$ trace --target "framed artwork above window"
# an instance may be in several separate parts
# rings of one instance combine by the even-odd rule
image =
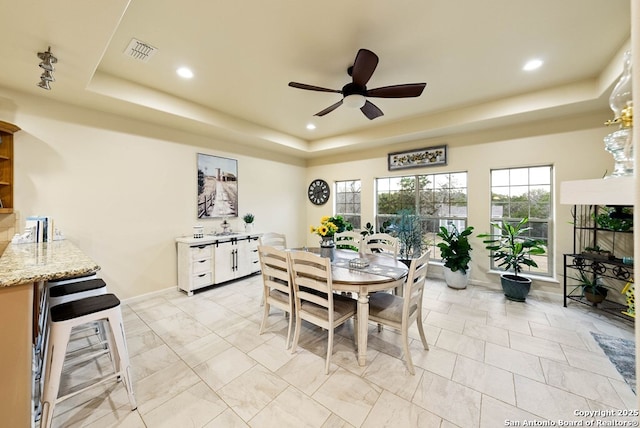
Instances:
[[[389,153],[388,156],[388,170],[390,171],[409,168],[414,168],[432,166],[440,166],[447,165],[447,146],[445,145],[399,152]]]
[[[238,217],[238,169],[237,160],[199,153],[197,155],[197,218]]]

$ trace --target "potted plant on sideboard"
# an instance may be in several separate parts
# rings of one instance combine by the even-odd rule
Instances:
[[[250,213],[248,213],[243,216],[244,225],[245,227],[245,231],[250,233],[252,231],[253,227],[253,223],[255,219],[254,215]]]
[[[506,273],[501,275],[501,284],[505,295],[508,299],[516,301],[525,301],[531,287],[531,279],[520,275],[523,266],[538,267],[532,256],[545,254],[544,241],[524,236],[532,227],[525,227],[528,222],[528,218],[524,217],[515,225],[505,221],[498,223],[491,223],[493,228],[500,232],[496,234],[482,234],[477,236],[481,238],[488,238],[482,241],[491,252],[490,256],[496,262],[497,266],[514,273]]]
[[[444,241],[437,244],[441,251],[441,255],[444,262],[443,270],[446,284],[451,288],[458,289],[465,289],[468,283],[472,248],[469,242],[469,238],[473,231],[474,227],[468,226],[461,233],[451,221],[449,227],[441,226],[437,235]]]

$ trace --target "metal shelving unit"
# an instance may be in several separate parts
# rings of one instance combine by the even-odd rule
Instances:
[[[623,289],[629,280],[633,279],[633,264],[625,264],[625,257],[633,255],[632,238],[632,230],[626,231],[616,231],[599,228],[595,218],[602,212],[600,207],[593,205],[576,205],[573,212],[574,222],[574,234],[573,253],[564,254],[564,308],[570,300],[592,306],[617,317],[633,322],[633,318],[623,313],[628,308],[624,304],[608,299],[600,303],[594,304],[586,299],[579,281],[574,276],[582,272],[594,278],[599,278],[606,282],[608,288],[619,291]],[[627,248],[616,248],[616,235],[622,235],[623,239],[618,238],[618,242],[622,241]],[[597,248],[605,252],[599,253],[584,251],[589,248]]]

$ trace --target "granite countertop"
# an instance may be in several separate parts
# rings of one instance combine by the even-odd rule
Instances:
[[[51,242],[27,244],[9,244],[0,258],[0,287],[7,287],[47,280],[54,280],[72,276],[79,276],[97,271],[101,267],[73,244],[65,239]]]

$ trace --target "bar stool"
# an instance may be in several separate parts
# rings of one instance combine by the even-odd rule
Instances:
[[[50,428],[56,404],[60,402],[114,378],[122,381],[126,389],[132,410],[137,408],[133,390],[130,365],[119,299],[113,294],[108,293],[71,301],[50,307],[50,330],[46,354],[44,382],[42,400],[41,428]],[[73,327],[105,319],[107,327],[108,347],[114,367],[114,373],[99,378],[92,384],[64,396],[58,397],[61,377],[65,360],[66,350]]]

